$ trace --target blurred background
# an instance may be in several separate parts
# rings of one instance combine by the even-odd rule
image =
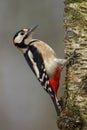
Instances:
[[[22,54],[14,46],[12,42],[13,37],[16,32],[23,28],[27,28],[31,27],[36,24],[39,24],[38,30],[37,28],[34,33],[34,38],[36,38],[42,40],[46,42],[54,49],[58,56],[58,57],[63,58],[64,56],[64,46],[63,42],[64,34],[63,22],[64,8],[64,0],[10,0],[0,0],[0,130],[58,130],[57,126],[56,121],[57,118],[55,110],[52,102],[48,94],[44,91],[31,71],[24,58]],[[63,90],[59,90],[60,95],[62,95]],[[61,76],[64,77],[64,75]],[[62,77],[62,83],[63,79]]]

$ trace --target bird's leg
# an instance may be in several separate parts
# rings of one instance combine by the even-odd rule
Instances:
[[[74,51],[68,59],[67,58],[64,64],[63,63],[62,69],[67,65],[72,63],[75,59],[81,55],[81,53],[77,53],[76,50],[76,48]]]

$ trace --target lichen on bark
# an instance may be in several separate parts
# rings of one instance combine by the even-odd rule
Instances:
[[[67,99],[65,100],[63,100],[63,109],[61,113],[60,117],[58,120],[58,127],[62,130],[87,130],[87,0],[66,0],[65,3],[65,15],[64,24],[66,31],[64,32],[66,32],[64,40],[65,46],[65,51],[66,57],[67,57],[72,54],[75,49],[76,49],[77,53],[79,53],[81,54],[75,61],[72,65],[67,65],[66,70],[66,90],[63,99]]]

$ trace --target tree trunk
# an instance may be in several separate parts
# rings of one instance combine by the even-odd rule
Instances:
[[[67,65],[66,70],[66,80],[65,84],[66,88],[65,94],[63,98],[63,109],[57,123],[58,123],[58,128],[59,126],[60,130],[87,130],[87,0],[65,0],[65,16],[64,23],[66,31],[65,38],[64,43],[65,41],[65,50],[66,58],[67,58],[72,54],[75,49],[77,53],[81,53],[78,58],[77,57],[72,65]]]

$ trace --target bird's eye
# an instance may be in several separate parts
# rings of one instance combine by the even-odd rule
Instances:
[[[20,35],[24,35],[24,32],[20,32]]]

